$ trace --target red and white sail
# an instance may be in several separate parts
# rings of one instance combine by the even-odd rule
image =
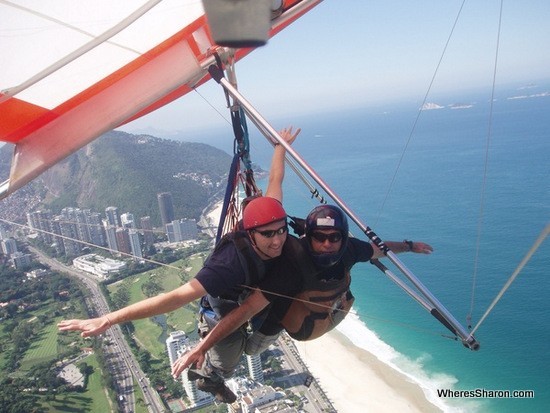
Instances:
[[[209,79],[207,67],[214,62],[213,52],[224,54],[228,51],[214,43],[201,0],[110,1],[76,2],[69,0],[30,0],[4,1],[0,3],[0,50],[3,56],[0,74],[0,141],[16,144],[9,179],[0,185],[0,198],[7,196],[33,179],[54,164],[106,132],[156,109],[180,97]],[[319,3],[322,0],[283,0],[282,4],[283,14],[272,20],[271,37]],[[237,61],[253,49],[237,49],[234,54]]]

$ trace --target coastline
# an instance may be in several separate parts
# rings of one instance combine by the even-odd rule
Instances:
[[[417,413],[440,413],[445,411],[444,406],[437,406],[430,401],[420,383],[415,381],[386,361],[382,361],[382,357],[376,349],[370,351],[354,343],[352,332],[367,332],[370,338],[375,337],[352,311],[344,320],[338,328],[315,340],[304,342],[294,341],[300,356],[336,408],[339,413],[354,413],[359,411],[378,412],[395,411]],[[223,202],[216,202],[205,209],[201,222],[208,227],[218,224]]]
[[[389,365],[381,361],[373,354],[366,350],[356,346],[345,334],[337,330],[333,330],[318,339],[306,342],[294,342],[303,360],[319,383],[339,413],[354,413],[359,411],[370,412],[388,412],[393,411],[417,413],[442,413],[443,409],[433,404],[427,399],[422,387]]]

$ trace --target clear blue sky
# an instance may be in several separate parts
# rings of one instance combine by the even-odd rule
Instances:
[[[321,111],[330,107],[343,108],[409,99],[421,102],[434,73],[462,2],[458,0],[436,1],[421,0],[407,1],[325,0],[310,12],[269,41],[268,45],[255,51],[237,64],[239,89],[267,119],[287,117],[290,123],[294,113]],[[500,6],[500,0],[466,1],[433,87],[434,93],[481,87],[491,87],[493,76]],[[550,2],[543,0],[504,1],[496,81],[497,85],[512,82],[529,83],[550,77]],[[149,127],[167,130],[193,130],[209,125],[224,125],[223,121],[210,104],[227,116],[220,87],[212,81],[198,89],[208,103],[196,93],[187,96],[154,114],[123,128],[127,130]]]

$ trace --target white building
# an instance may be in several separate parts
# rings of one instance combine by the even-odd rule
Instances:
[[[240,405],[243,413],[252,413],[256,412],[259,407],[267,404],[277,400],[283,399],[286,395],[282,392],[276,391],[270,386],[261,386],[256,388],[249,390],[241,399]]]
[[[121,214],[120,217],[121,221],[121,225],[125,228],[131,228],[135,229],[136,227],[134,216],[132,213],[126,212],[128,213]]]
[[[131,252],[133,256],[137,258],[141,258],[143,257],[141,247],[140,239],[138,231],[134,229],[128,229],[128,234],[130,242]]]
[[[114,253],[118,252],[118,249],[116,237],[116,227],[112,225],[106,220],[104,220],[103,223],[104,228],[108,247],[111,252]]]
[[[106,278],[113,274],[117,274],[121,270],[126,267],[126,263],[94,254],[88,254],[83,256],[78,257],[73,260],[73,266],[76,268],[86,272],[94,274],[101,278]]]
[[[259,354],[255,355],[246,355],[248,369],[250,377],[254,380],[259,383],[264,383],[264,379],[262,365],[261,358]]]
[[[166,340],[166,344],[171,367],[178,358],[192,347],[192,344],[186,334],[182,331],[175,331],[170,333],[170,335]],[[187,370],[181,374],[181,378],[183,386],[189,399],[192,404],[190,407],[198,407],[211,404],[214,398],[211,394],[203,392],[197,389],[195,381],[192,381],[187,378]]]

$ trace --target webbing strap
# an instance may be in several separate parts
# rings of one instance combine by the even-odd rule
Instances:
[[[225,219],[235,187],[237,178],[237,173],[239,169],[239,154],[235,154],[232,161],[228,177],[225,194],[216,237],[216,246],[223,235],[223,231],[225,222]]]

